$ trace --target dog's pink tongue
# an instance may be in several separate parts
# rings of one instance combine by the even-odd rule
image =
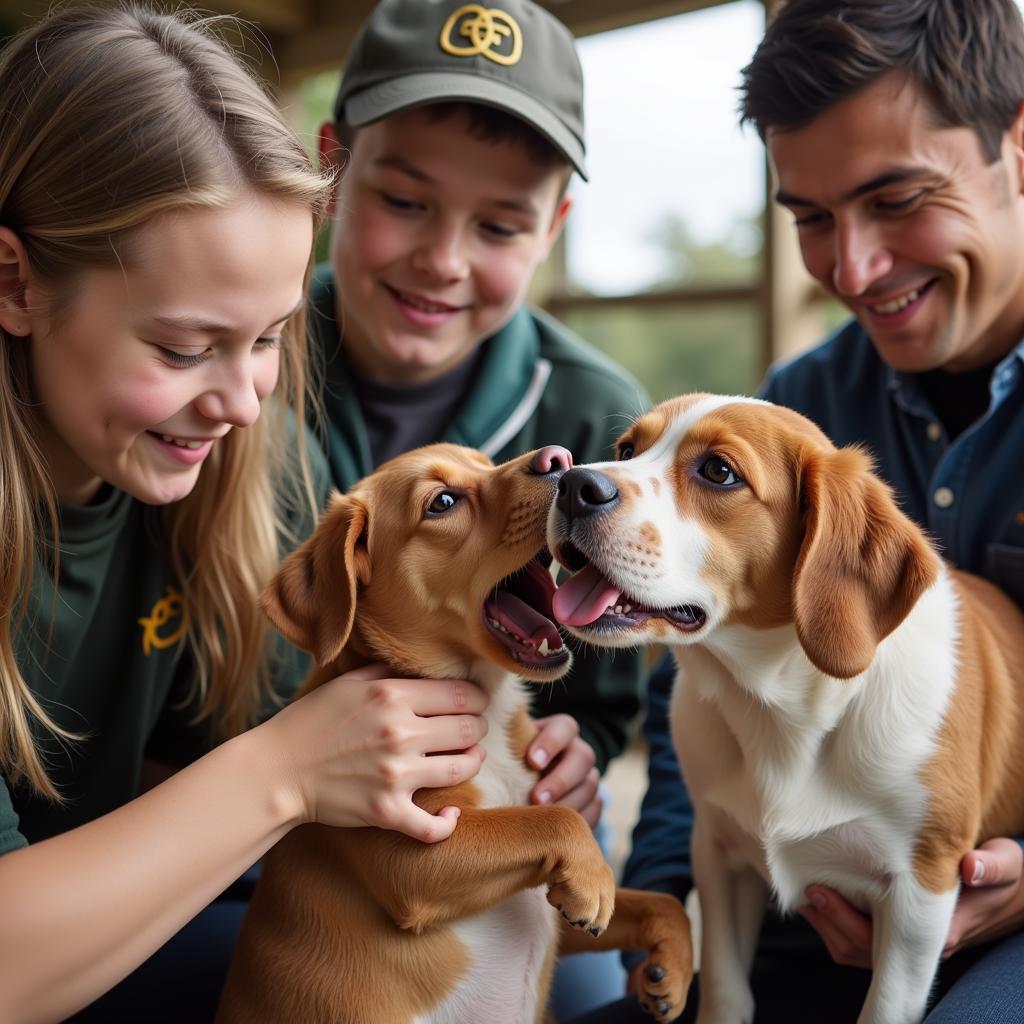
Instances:
[[[602,576],[594,566],[589,565],[570,578],[558,588],[553,597],[552,605],[556,620],[567,626],[583,626],[594,622],[620,598],[622,592]]]

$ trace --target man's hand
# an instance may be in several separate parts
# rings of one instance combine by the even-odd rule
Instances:
[[[577,809],[592,828],[596,827],[602,808],[602,802],[598,794],[599,774],[595,766],[597,756],[589,744],[580,737],[578,724],[570,715],[559,714],[536,720],[538,731],[527,751],[527,762],[543,774],[529,796],[533,804],[559,803]]]
[[[942,955],[945,959],[964,948],[992,940],[1012,931],[1024,924],[1024,853],[1019,843],[1007,838],[995,838],[967,854],[961,863],[963,884]],[[839,964],[871,968],[872,919],[860,912],[835,891],[824,886],[812,885],[805,891],[809,903],[800,911],[820,934],[834,960]]]
[[[1024,885],[1021,878],[1024,873],[1024,851],[1017,841],[1006,838],[995,838],[965,856],[960,866],[963,885],[943,952],[944,959],[961,949],[997,938],[1019,928],[1024,922]]]

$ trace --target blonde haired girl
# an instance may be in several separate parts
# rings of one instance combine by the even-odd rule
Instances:
[[[390,680],[376,668],[330,683],[257,727],[273,687],[293,688],[300,668],[282,651],[275,657],[255,600],[286,543],[307,530],[323,492],[309,466],[302,430],[307,369],[302,310],[314,228],[331,186],[315,172],[270,100],[204,21],[144,9],[67,8],[30,28],[0,51],[0,575],[0,1020],[60,1020],[106,991],[152,954],[291,827],[312,819],[343,827],[375,823],[427,839],[444,838],[455,825],[454,811],[432,818],[410,802],[414,789],[474,774],[481,750],[423,758],[481,737],[484,697],[474,688],[448,682]],[[146,759],[185,767],[140,797]],[[380,736],[407,736],[399,747]]]

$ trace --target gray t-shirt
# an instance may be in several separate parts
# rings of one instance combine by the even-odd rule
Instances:
[[[417,447],[439,441],[465,401],[465,397],[472,387],[481,362],[481,345],[468,358],[440,377],[423,384],[403,385],[379,382],[366,377],[349,361],[349,369],[364,421],[374,466],[378,466],[391,458]]]

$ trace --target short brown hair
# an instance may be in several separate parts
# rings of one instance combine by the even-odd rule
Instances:
[[[445,121],[460,114],[466,116],[469,136],[486,143],[495,144],[506,142],[522,146],[531,161],[539,165],[561,170],[563,174],[561,194],[565,192],[573,172],[573,166],[551,142],[519,117],[498,108],[471,101],[444,101],[423,105],[427,118],[434,123]],[[351,151],[360,129],[338,120],[337,125],[339,139],[344,147]]]
[[[749,64],[742,71],[741,122],[754,124],[763,140],[768,129],[799,129],[829,108],[893,71],[902,71],[923,90],[940,125],[973,128],[987,160],[997,160],[1003,136],[1024,100],[1024,24],[1014,0],[788,0],[778,11]]]

